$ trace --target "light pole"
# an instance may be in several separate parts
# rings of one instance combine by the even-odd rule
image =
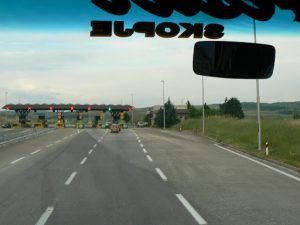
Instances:
[[[204,92],[204,76],[202,76],[202,107],[203,105],[202,110],[202,133],[203,137],[205,133],[205,110],[204,105],[205,107]]]
[[[256,84],[257,100],[257,115],[258,131],[258,150],[261,150],[262,148],[261,140],[262,136],[261,127],[261,117],[260,112],[261,114],[260,105],[260,94],[259,85],[259,81],[260,80],[256,79]],[[253,22],[254,36],[254,41],[255,45],[257,42],[257,38],[256,25],[256,21],[254,18]]]
[[[134,127],[134,124],[133,117],[134,119],[133,114],[133,107],[134,109],[133,104],[133,93],[131,94],[132,102],[131,115],[132,119],[131,117],[132,124],[132,127]]]
[[[5,107],[7,104],[7,99],[8,93],[6,90],[5,95]],[[8,115],[7,117],[7,111],[6,109],[5,115],[5,119],[7,122],[8,117],[7,119]]]
[[[166,115],[165,108],[165,90],[164,86],[165,82],[166,81],[162,80],[161,81],[163,85],[163,116],[164,130],[166,128],[166,124],[165,115]]]

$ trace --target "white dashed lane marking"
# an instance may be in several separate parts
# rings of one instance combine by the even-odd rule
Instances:
[[[155,169],[156,171],[163,181],[167,181],[167,178],[163,172],[158,168]]]
[[[51,215],[54,210],[54,207],[50,206],[52,207],[48,207],[45,211],[41,216],[37,223],[34,225],[45,225],[48,219]]]
[[[11,162],[10,163],[10,164],[14,164],[24,159],[26,157],[22,157],[20,158],[15,160]]]
[[[199,214],[192,206],[184,197],[184,196],[180,194],[176,194],[176,196],[178,199],[183,205],[196,221],[198,224],[202,225],[206,225],[207,223]]]
[[[153,162],[153,160],[148,154],[147,156],[148,160],[151,162]]]
[[[83,157],[83,159],[80,163],[80,165],[82,165],[86,162],[87,158],[86,156],[84,159]]]
[[[77,174],[77,172],[73,172],[66,181],[65,184],[66,185],[70,185],[73,180]]]
[[[33,155],[41,151],[43,149],[39,149],[37,150],[30,153],[32,155]]]

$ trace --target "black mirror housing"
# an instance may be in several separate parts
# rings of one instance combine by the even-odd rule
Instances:
[[[242,79],[266,79],[272,76],[274,68],[276,51],[274,47],[270,45],[250,43],[238,42],[210,41],[203,41],[195,44],[194,50],[193,69],[196,74],[206,76],[225,78]]]

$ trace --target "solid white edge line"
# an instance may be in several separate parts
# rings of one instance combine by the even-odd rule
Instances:
[[[92,154],[93,150],[92,148],[91,150],[89,150],[88,154]]]
[[[45,211],[41,216],[40,218],[35,225],[45,225],[48,219],[51,215],[54,210],[54,207],[50,206],[52,207],[48,207]]]
[[[156,171],[163,181],[167,181],[167,178],[164,174],[159,168],[155,168]]]
[[[153,158],[152,160],[151,156],[147,155],[148,160],[151,162],[153,162]]]
[[[217,144],[214,144],[215,146],[231,153],[241,157],[249,160],[255,163],[265,167],[279,173],[295,180],[300,182],[300,178],[290,174],[278,169],[263,163],[249,157],[244,155],[231,150],[221,146]]]
[[[178,199],[183,205],[196,221],[198,224],[202,225],[206,225],[207,223],[199,214],[193,207],[184,197],[184,196],[180,194],[176,194],[176,196]]]
[[[97,144],[93,145],[94,148],[98,147],[97,146]]]
[[[37,150],[30,153],[32,155],[33,155],[41,151],[43,149],[39,149]]]
[[[147,153],[147,151],[144,147],[143,149],[143,152],[146,153]]]
[[[84,157],[80,163],[80,165],[82,165],[86,162],[87,158],[86,156],[85,159]]]
[[[19,158],[11,162],[10,163],[10,164],[14,164],[24,159],[26,157],[23,157]]]
[[[75,177],[77,174],[77,172],[73,172],[66,181],[65,184],[66,185],[70,185],[72,181]]]

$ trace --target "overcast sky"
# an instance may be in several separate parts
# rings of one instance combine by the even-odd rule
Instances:
[[[102,12],[88,1],[72,0],[79,4],[71,10],[66,5],[57,3],[71,1],[44,1],[28,0],[20,1],[12,0],[0,2],[0,70],[0,105],[4,104],[5,92],[8,92],[8,102],[13,103],[60,103],[131,104],[131,93],[134,93],[134,105],[140,107],[161,104],[162,100],[162,85],[161,80],[165,80],[166,95],[176,104],[185,103],[188,99],[194,104],[201,104],[201,77],[194,74],[192,68],[193,46],[199,40],[191,39],[179,39],[145,38],[139,35],[124,39],[120,38],[92,38],[88,35],[91,29],[89,24],[91,20],[117,19]],[[258,42],[275,45],[277,53],[276,64],[273,78],[260,82],[261,98],[262,102],[295,101],[300,101],[300,23],[293,22],[293,13],[284,12],[282,15],[278,12],[272,21],[265,23],[258,23]],[[213,78],[205,78],[205,100],[208,104],[224,102],[225,97],[236,97],[243,101],[256,101],[255,81],[243,80],[229,80]],[[225,35],[223,40],[253,42],[252,21],[248,18],[225,21],[215,20],[204,15],[200,15],[196,18],[187,18],[175,14],[173,20],[200,22],[208,23],[214,21],[225,25]],[[147,14],[144,19],[141,9],[138,14],[116,18],[125,21],[129,24],[140,20],[157,21],[162,20]],[[161,21],[170,21],[165,19]]]

